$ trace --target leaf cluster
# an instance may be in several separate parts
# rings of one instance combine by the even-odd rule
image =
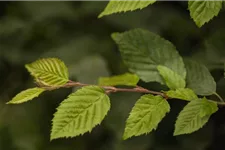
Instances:
[[[65,138],[78,136],[87,132],[91,132],[93,128],[102,122],[107,114],[110,113],[110,93],[121,91],[130,91],[130,87],[136,87],[131,91],[144,93],[137,101],[130,112],[126,122],[123,139],[127,139],[133,136],[137,136],[149,133],[157,129],[158,125],[170,110],[169,99],[175,99],[184,100],[188,103],[179,114],[175,123],[174,136],[191,133],[196,131],[203,127],[208,121],[211,115],[215,113],[218,109],[218,105],[224,105],[225,103],[210,100],[205,97],[216,93],[216,83],[209,71],[204,65],[196,61],[182,58],[172,43],[154,33],[144,29],[137,28],[129,31],[118,33],[113,33],[111,37],[117,45],[123,60],[130,72],[128,73],[110,77],[100,77],[98,85],[89,85],[71,81],[69,78],[68,68],[63,61],[57,58],[44,58],[36,61],[25,66],[37,84],[37,87],[25,90],[15,96],[8,104],[19,104],[31,100],[46,91],[77,86],[83,86],[75,92],[70,94],[59,106],[56,111],[52,120],[51,140],[65,137]],[[189,1],[188,5],[191,16],[199,28],[215,16],[217,16],[222,6],[222,1],[213,2],[203,1],[199,2]],[[130,11],[141,9],[155,2],[156,1],[110,1],[106,8],[99,16],[101,17],[115,13]],[[161,91],[162,94],[149,94],[146,89],[138,86],[139,79],[145,82],[157,82],[168,87],[168,91]],[[114,86],[122,86],[128,86],[128,89],[122,90]]]
[[[118,45],[122,56],[131,73],[126,73],[121,75],[110,77],[103,77],[99,78],[99,85],[78,84],[69,80],[68,70],[65,64],[60,60],[56,58],[50,58],[40,59],[30,64],[25,65],[27,69],[33,77],[39,87],[32,88],[21,92],[12,99],[8,104],[16,104],[25,102],[36,97],[44,91],[57,89],[63,87],[68,87],[80,85],[83,87],[70,95],[61,103],[56,112],[52,121],[51,139],[66,137],[74,137],[91,131],[96,125],[100,124],[110,109],[110,100],[107,94],[118,91],[114,86],[122,85],[129,86],[137,86],[139,79],[147,82],[154,81],[167,85],[170,90],[162,92],[167,96],[147,94],[140,97],[132,109],[130,114],[127,120],[123,138],[126,139],[135,136],[141,135],[150,132],[157,127],[160,122],[170,110],[170,106],[166,99],[173,98],[189,101],[188,105],[181,111],[176,121],[174,135],[191,133],[201,128],[208,120],[211,115],[217,111],[217,103],[205,98],[198,98],[197,94],[205,96],[215,93],[216,87],[215,82],[210,73],[204,65],[190,60],[183,61],[182,57],[178,53],[172,43],[169,42],[155,34],[143,29],[135,29],[122,33],[115,33],[111,36]]]
[[[189,8],[191,18],[192,18],[198,27],[200,27],[204,25],[206,23],[210,21],[214,17],[218,15],[222,7],[222,1],[195,1],[189,0],[188,3],[188,10]],[[107,15],[111,15],[111,14],[124,12],[138,10],[138,9],[142,9],[156,2],[156,0],[151,0],[143,1],[139,0],[131,1],[127,0],[123,1],[117,1],[111,0],[107,5],[103,12],[98,16],[100,18]]]

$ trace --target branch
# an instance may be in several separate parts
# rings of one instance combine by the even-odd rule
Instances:
[[[147,93],[156,95],[160,95],[165,98],[167,99],[168,97],[165,93],[153,91],[146,89],[142,87],[137,86],[134,88],[117,88],[113,86],[99,86],[105,89],[107,93],[124,92],[132,92],[143,93]],[[85,84],[78,82],[70,81],[65,85],[64,86],[64,87],[68,87],[81,86],[90,86],[90,84]]]
[[[167,93],[160,92],[149,90],[139,86],[137,86],[134,88],[119,88],[112,86],[99,86],[106,90],[107,95],[108,94],[110,93],[123,92],[130,92],[143,93],[148,94],[159,95],[165,98],[166,99],[173,99],[169,97],[165,94]],[[47,90],[54,90],[60,88],[67,88],[79,86],[83,87],[84,86],[95,86],[97,85],[86,84],[78,82],[75,82],[70,80],[69,82],[64,85],[60,86],[52,86],[38,85],[42,88],[45,88]],[[216,102],[218,105],[225,106],[225,102],[221,102],[210,100],[208,101]]]

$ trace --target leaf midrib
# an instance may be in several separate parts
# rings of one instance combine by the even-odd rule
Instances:
[[[197,112],[199,113],[196,113],[194,117],[192,117],[194,118],[190,120],[192,121],[190,121],[184,126],[179,130],[180,131],[184,129],[188,126],[189,126],[189,125],[200,113],[200,112],[202,109],[204,105],[200,106],[200,109],[196,109],[199,110]],[[202,116],[201,118],[203,118]],[[178,132],[178,133],[179,133],[180,132]]]
[[[43,70],[39,68],[29,67],[33,70],[39,70],[34,72],[41,72],[43,74],[47,72],[48,73],[54,76],[64,80],[66,81],[69,79],[64,77],[65,76],[61,76],[61,75],[54,72],[52,72],[48,70]],[[35,74],[35,76],[36,76],[36,75]]]
[[[95,104],[100,100],[104,98],[103,97],[106,95],[102,94],[97,98],[97,99],[82,111],[80,113],[73,117],[74,118],[69,121],[68,122],[65,126],[58,130],[59,131],[54,134],[57,134],[59,133],[70,124],[76,119],[78,118],[76,117],[78,117],[82,114],[89,108]]]
[[[144,124],[143,123],[143,119],[150,113],[156,110],[157,110],[158,106],[164,101],[162,99],[162,101],[156,104],[155,103],[155,107],[152,107],[155,109],[151,109],[149,108],[146,113],[139,121],[139,123]],[[135,127],[139,124],[137,123],[138,124],[134,124],[136,125],[132,128],[130,129],[137,128]],[[137,133],[141,131],[139,129],[139,131]],[[153,128],[152,127],[152,129],[153,129]]]

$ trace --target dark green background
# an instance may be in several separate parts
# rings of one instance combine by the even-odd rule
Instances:
[[[225,12],[221,9],[220,15],[199,29],[190,17],[187,7],[187,2],[162,2],[160,1],[140,11],[131,12],[107,16],[97,20],[98,14],[103,10],[108,2],[0,2],[0,150],[225,150],[225,108],[221,108],[217,113],[213,115],[205,127],[193,134],[173,137],[174,123],[178,114],[186,102],[175,100],[170,100],[171,107],[171,111],[158,126],[158,130],[150,134],[132,138],[126,141],[122,141],[122,136],[125,125],[125,121],[132,107],[141,94],[125,93],[118,93],[110,95],[111,101],[111,110],[100,126],[95,127],[92,132],[72,139],[61,139],[50,142],[50,138],[51,120],[56,109],[60,102],[67,97],[67,95],[76,89],[62,89],[51,92],[47,92],[34,100],[20,105],[6,105],[5,103],[18,93],[27,88],[35,86],[32,79],[24,68],[24,64],[32,62],[39,58],[48,57],[57,57],[63,60],[68,66],[70,73],[70,78],[81,82],[93,84],[97,82],[98,77],[114,75],[123,73],[128,70],[122,61],[117,47],[110,37],[110,34],[114,32],[121,32],[135,28],[144,28],[158,34],[173,43],[183,57],[190,57],[205,64],[209,68],[217,83],[217,91],[225,99],[225,84],[223,72],[223,63],[225,59]],[[138,84],[147,88],[158,91],[165,88],[156,83],[145,83],[141,82]]]

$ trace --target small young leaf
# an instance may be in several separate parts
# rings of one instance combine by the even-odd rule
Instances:
[[[199,27],[200,27],[209,21],[215,16],[217,16],[219,12],[222,7],[222,1],[189,1],[188,4],[188,9],[190,10],[190,14],[193,19],[197,25]]]
[[[216,90],[216,83],[214,80],[214,79],[207,68],[203,65],[197,62],[190,60],[185,60],[185,64],[187,72],[187,76],[186,80],[187,88],[189,88],[193,90],[196,94],[201,95],[209,95],[213,94]]]
[[[48,58],[44,59],[40,59],[30,64],[28,64],[25,66],[32,76],[34,76],[36,81],[41,83],[42,84],[50,86],[54,86],[63,85],[68,82],[68,70],[65,64],[60,60],[56,58]]]
[[[116,33],[112,34],[112,38],[117,44],[121,53],[123,59],[125,63],[128,67],[130,71],[138,75],[140,79],[146,82],[156,81],[164,84],[164,82],[157,69],[157,66],[160,65],[166,66],[179,75],[180,75],[184,80],[186,76],[186,72],[183,61],[173,45],[169,42],[155,34],[143,29],[136,29],[121,33]]]
[[[203,127],[208,121],[211,115],[217,111],[218,109],[217,104],[214,102],[209,101],[205,98],[202,99],[194,100],[188,103],[180,113],[178,117],[176,122],[175,127],[174,135],[188,134],[196,131]]]
[[[105,93],[105,91],[101,88],[97,86],[87,86],[80,89],[75,92],[70,95],[69,95],[67,99],[63,101],[57,109],[57,111],[54,115],[52,122],[51,140],[64,137],[74,137],[85,133],[89,131],[90,132],[96,125],[100,124],[106,115],[110,108],[110,103],[109,98]]]
[[[125,73],[125,74],[109,77],[103,77],[99,78],[99,85],[106,86],[110,86],[123,85],[132,86],[136,86],[139,80],[139,77],[136,75],[135,74]]]
[[[45,90],[41,88],[37,88],[37,87],[35,88],[31,88],[21,92],[15,96],[12,100],[7,103],[8,104],[17,104],[26,102],[33,99],[33,98],[38,97],[41,93],[45,91]]]
[[[158,64],[157,68],[160,74],[163,78],[164,79],[167,86],[171,89],[184,88],[186,83],[185,84],[185,80],[179,75],[167,67],[159,65]]]
[[[190,101],[198,99],[197,95],[194,93],[194,91],[188,88],[179,88],[179,89],[167,91],[166,93],[168,97],[173,98],[184,100]]]
[[[114,1],[116,0],[110,0],[103,12],[97,17],[100,18],[106,15],[110,15],[111,14],[123,12],[132,11],[139,9],[142,9],[146,7],[151,4],[152,4],[157,0],[150,0],[146,1],[138,0],[134,1],[126,0],[120,0]]]
[[[148,94],[143,96],[137,101],[130,114],[129,117],[126,122],[125,133],[124,131],[123,139],[125,139],[129,138],[133,136],[138,136],[147,133],[151,132],[154,129],[156,129],[159,123],[165,116],[170,110],[170,107],[167,101],[160,96],[154,96],[150,94]]]

